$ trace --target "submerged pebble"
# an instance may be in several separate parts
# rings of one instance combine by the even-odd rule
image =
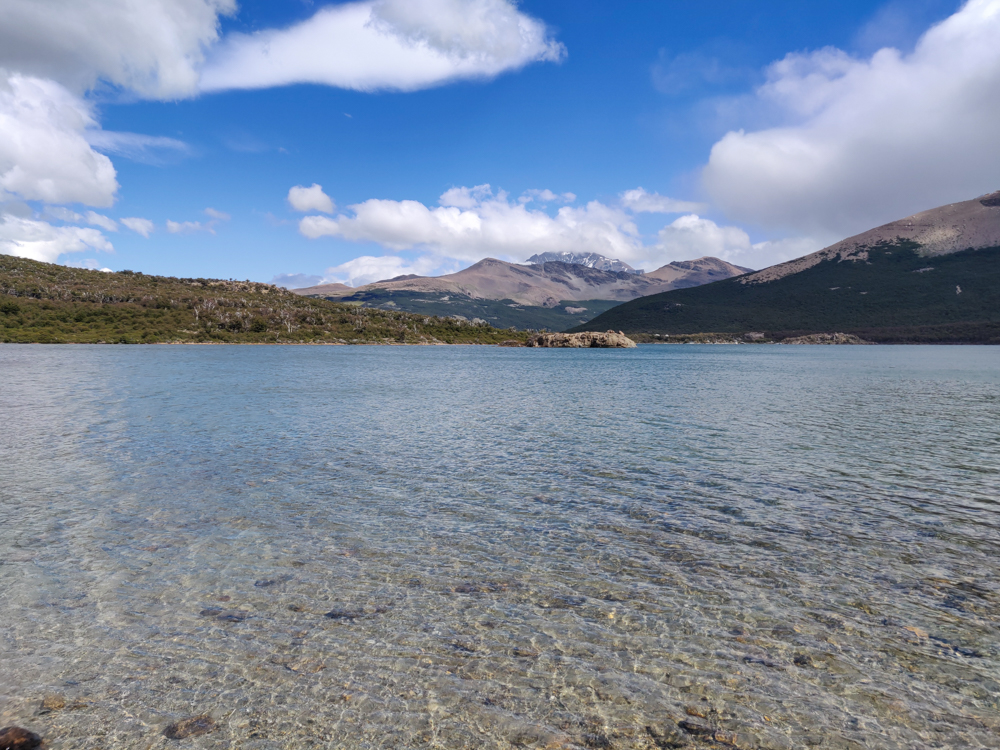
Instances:
[[[62,696],[54,695],[49,695],[44,698],[38,711],[39,715],[50,713],[63,709],[66,705],[66,701]]]
[[[358,610],[352,610],[334,609],[324,614],[324,617],[335,620],[347,620],[352,621],[360,618],[365,617],[365,612]]]

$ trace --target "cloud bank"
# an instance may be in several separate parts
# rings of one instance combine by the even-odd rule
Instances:
[[[695,205],[638,189],[626,191],[615,204],[592,201],[583,206],[563,206],[552,213],[529,205],[535,196],[558,197],[552,190],[530,190],[516,200],[486,185],[451,188],[440,197],[438,206],[428,206],[420,202],[372,199],[348,207],[348,211],[335,217],[312,215],[299,220],[300,233],[309,238],[334,237],[351,241],[375,243],[393,252],[416,251],[423,254],[411,261],[394,255],[361,257],[328,270],[329,278],[354,285],[408,273],[443,273],[489,256],[520,263],[533,254],[548,252],[594,252],[651,270],[669,262],[711,255],[745,266],[760,267],[792,257],[786,253],[820,249],[811,242],[753,244],[748,234],[740,228],[723,226],[694,214],[685,214],[663,228],[649,243],[635,224],[636,212],[680,213]]]
[[[113,252],[113,248],[105,236],[97,229],[72,226],[56,227],[46,222],[6,214],[0,217],[0,254],[14,255],[39,261],[53,263],[62,254],[90,250]]]
[[[756,91],[755,104],[775,111],[783,125],[755,132],[732,131],[715,144],[703,173],[704,186],[714,201],[729,217],[769,229],[844,237],[930,207],[975,196],[1000,188],[1000,139],[996,138],[1000,115],[1000,0],[970,0],[955,14],[925,32],[910,55],[886,47],[867,59],[858,59],[832,47],[807,54],[792,54],[769,67],[767,83]]]
[[[119,186],[109,153],[154,165],[189,148],[174,138],[103,131],[86,96],[95,91],[123,98],[174,100],[230,88],[249,89],[308,82],[366,91],[380,89],[412,91],[461,79],[483,79],[539,61],[559,61],[565,54],[564,46],[551,39],[546,24],[519,11],[512,0],[374,0],[323,7],[307,20],[288,28],[220,38],[220,18],[237,12],[237,0],[2,0],[0,39],[0,202],[23,201],[107,207],[113,205]],[[5,219],[2,252],[50,257],[48,247],[101,246],[88,227],[67,228]],[[211,222],[166,222],[167,232],[211,231],[221,217],[212,215]],[[321,188],[316,195],[298,197],[302,210],[334,212],[333,202],[323,203]],[[153,225],[134,218],[126,226],[147,237]],[[109,219],[90,224],[113,232],[118,225]]]
[[[218,40],[219,16],[236,12],[236,0],[75,0],[68,2],[57,0],[3,0],[4,21],[0,26],[0,66],[26,74],[55,80],[77,93],[82,93],[103,81],[146,98],[170,99],[188,96],[196,91],[205,50]]]

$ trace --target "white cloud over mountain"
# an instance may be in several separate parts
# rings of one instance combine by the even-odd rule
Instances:
[[[316,215],[304,217],[299,224],[302,235],[314,239],[327,236],[358,242],[374,242],[391,251],[416,251],[426,253],[414,262],[394,256],[364,256],[330,270],[331,277],[353,284],[374,275],[381,279],[405,273],[441,272],[443,266],[459,266],[490,256],[520,263],[533,254],[548,252],[594,252],[651,270],[671,261],[711,255],[754,268],[787,259],[788,244],[752,243],[744,230],[720,225],[694,214],[684,215],[662,229],[653,242],[646,242],[635,223],[634,212],[679,213],[692,205],[638,189],[626,192],[618,206],[592,201],[583,206],[564,206],[552,213],[511,199],[502,191],[496,192],[488,185],[449,188],[440,198],[437,208],[412,200],[397,201],[372,199],[348,207],[348,212],[334,218]],[[528,195],[556,194],[546,191],[528,191]],[[820,248],[808,242],[795,247]]]
[[[412,260],[396,256],[362,256],[326,270],[326,281],[337,281],[353,286],[358,286],[403,275],[415,274],[423,276],[432,274],[438,275],[459,270],[459,266],[436,257],[425,255]]]
[[[438,255],[465,261],[476,261],[485,256],[522,259],[540,251],[591,251],[623,259],[635,258],[641,246],[636,228],[627,212],[594,201],[582,207],[564,206],[553,215],[518,202],[511,202],[505,193],[494,194],[488,184],[471,188],[453,188],[441,197],[441,206],[431,208],[412,200],[399,201],[371,199],[349,207],[352,214],[332,218],[311,215],[300,220],[300,231],[307,237],[335,236],[354,241],[373,241],[391,250],[427,249]]]
[[[113,246],[99,230],[87,227],[68,226],[56,227],[47,222],[6,214],[0,216],[0,254],[14,255],[44,262],[55,262],[61,254],[90,250],[113,252]]]
[[[364,91],[387,89],[411,91],[461,79],[490,77],[539,61],[559,61],[565,54],[565,47],[550,38],[545,24],[519,11],[511,0],[379,0],[324,7],[305,21],[285,29],[273,29],[250,34],[231,34],[213,51],[200,79],[202,91],[260,88],[298,83],[314,83]]]
[[[929,207],[976,196],[1000,188],[1000,139],[996,138],[1000,114],[1000,0],[969,0],[959,11],[926,32],[909,55],[886,47],[865,60],[831,48],[805,54],[793,53],[770,67],[766,84],[756,91],[756,105],[776,111],[783,125],[754,132],[732,131],[714,145],[702,179],[712,199],[732,218],[769,229],[846,236]]]

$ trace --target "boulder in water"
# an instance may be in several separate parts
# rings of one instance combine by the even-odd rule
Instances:
[[[38,750],[44,748],[44,743],[42,738],[36,734],[20,727],[11,726],[0,729],[0,750]]]

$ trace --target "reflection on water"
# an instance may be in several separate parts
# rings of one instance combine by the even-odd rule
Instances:
[[[0,725],[19,724],[45,735],[53,749],[178,747],[163,731],[178,720],[209,713],[215,729],[181,743],[202,748],[699,748],[988,748],[1000,745],[1000,350],[983,348],[642,347],[634,351],[558,351],[479,348],[49,347],[0,347]]]

